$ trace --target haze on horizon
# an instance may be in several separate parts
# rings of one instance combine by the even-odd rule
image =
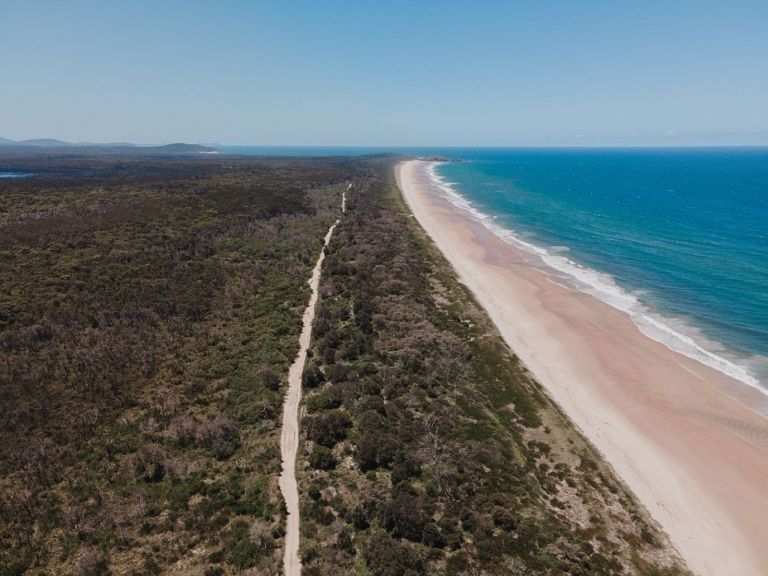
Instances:
[[[152,2],[141,0],[127,4],[76,0],[69,2],[2,0],[0,7],[0,137],[17,139],[50,137],[73,141],[185,142],[268,145],[481,146],[532,145],[768,145],[768,33],[768,2],[756,0],[727,2],[685,0],[632,3],[601,1],[481,2],[302,2],[294,1]]]

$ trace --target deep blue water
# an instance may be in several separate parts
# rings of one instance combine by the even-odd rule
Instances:
[[[514,150],[478,150],[453,153],[468,161],[438,165],[436,172],[479,211],[495,217],[493,227],[546,250],[545,258],[566,277],[577,276],[576,284],[631,314],[641,329],[660,340],[745,379],[755,376],[763,387],[768,386],[766,363],[768,355],[768,149],[688,149]],[[740,372],[739,366],[748,366],[749,376]]]

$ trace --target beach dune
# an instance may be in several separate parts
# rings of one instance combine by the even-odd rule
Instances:
[[[642,334],[629,317],[597,299],[563,284],[532,263],[533,256],[502,240],[465,211],[449,203],[429,175],[429,161],[405,161],[396,166],[398,184],[412,212],[490,316],[509,345],[558,404],[602,454],[665,531],[695,574],[718,576],[765,576],[768,570],[768,422],[742,402],[760,394]]]

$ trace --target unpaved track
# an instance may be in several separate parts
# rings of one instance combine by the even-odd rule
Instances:
[[[448,201],[430,176],[428,163],[411,161],[398,164],[398,184],[413,214],[485,310],[509,345],[561,408],[598,449],[668,535],[695,574],[702,576],[768,576],[768,443],[760,431],[766,428],[763,418],[727,394],[737,389],[740,395],[748,393],[740,383],[645,336],[627,315],[585,293],[568,288],[531,264],[531,256],[508,243]]]
[[[279,480],[279,484],[287,509],[287,521],[284,554],[284,576],[299,576],[301,572],[301,562],[299,556],[299,499],[295,468],[299,438],[299,408],[301,397],[301,379],[306,359],[318,295],[318,287],[325,250],[340,219],[337,219],[327,232],[324,239],[324,247],[317,260],[309,281],[311,295],[303,316],[303,325],[299,340],[299,351],[289,370],[288,383],[288,390],[284,401],[283,420],[280,443],[282,460],[282,470]],[[346,212],[346,193],[353,187],[350,182],[342,196],[341,212]]]

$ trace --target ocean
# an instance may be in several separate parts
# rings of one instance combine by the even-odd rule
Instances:
[[[768,149],[718,149],[690,148],[684,149],[579,149],[451,150],[451,156],[464,161],[436,165],[434,175],[453,202],[473,212],[485,225],[508,241],[540,256],[549,273],[627,313],[646,335],[768,394]]]

